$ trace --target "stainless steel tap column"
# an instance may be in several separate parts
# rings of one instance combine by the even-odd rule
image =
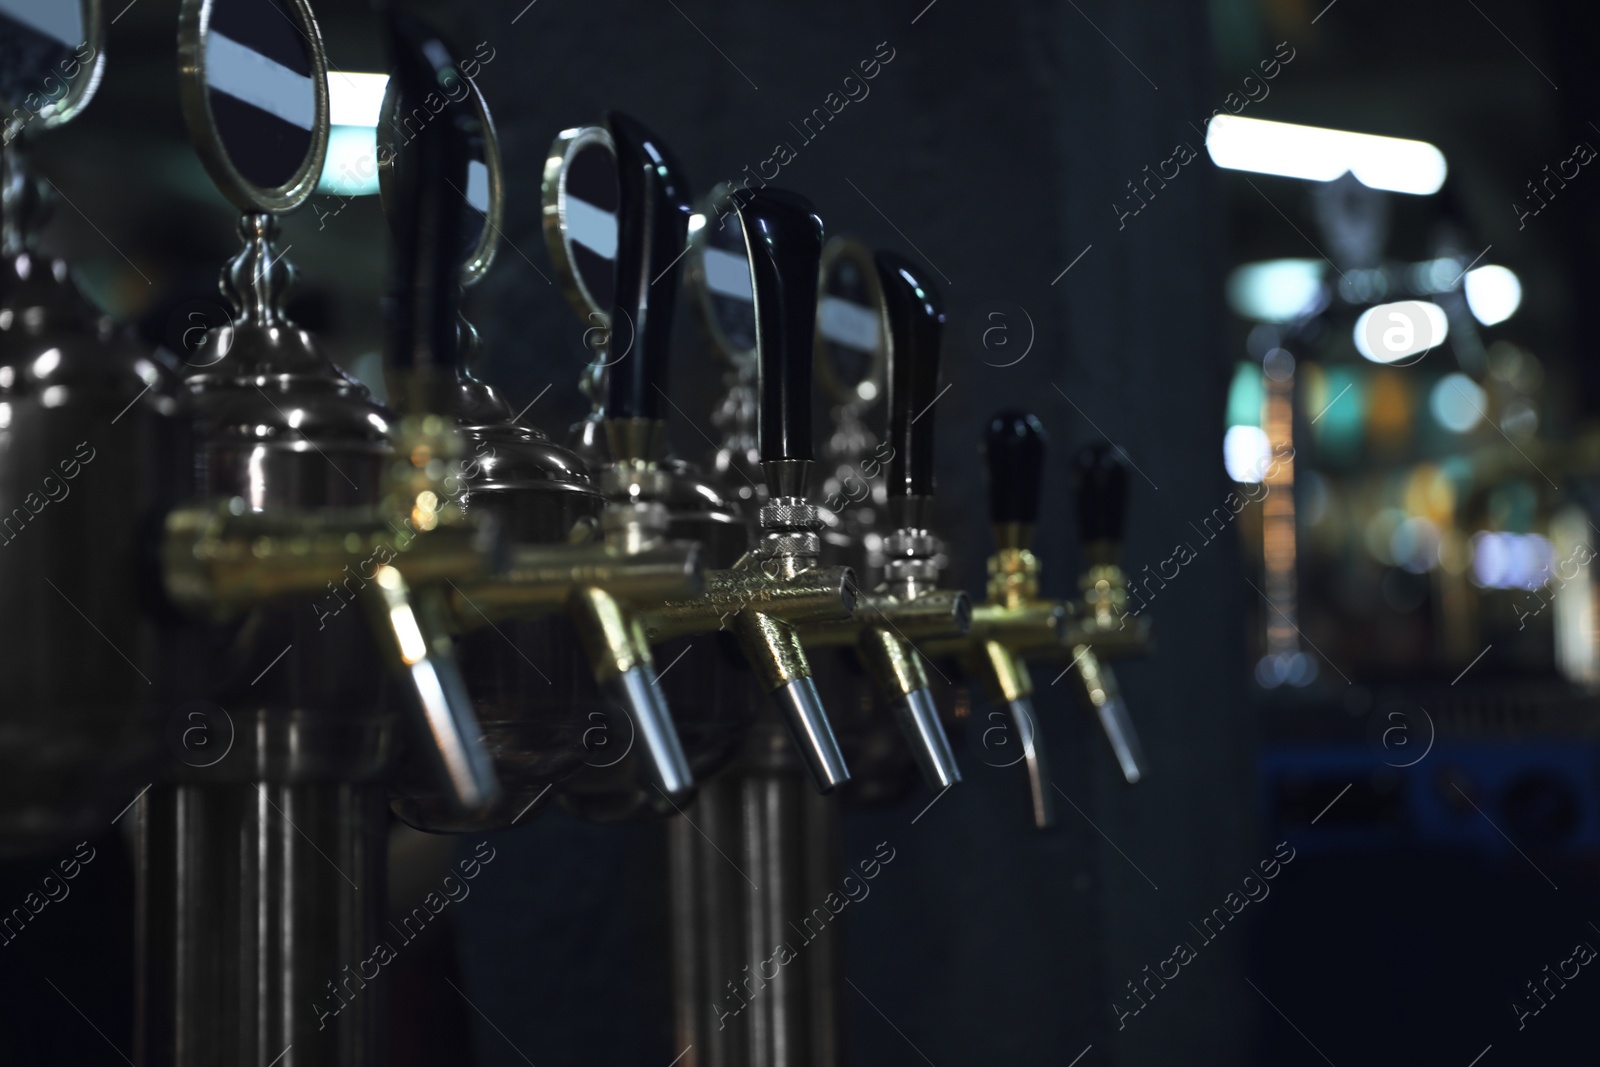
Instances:
[[[161,738],[160,630],[145,583],[148,523],[164,509],[182,461],[169,412],[175,376],[167,359],[144,350],[81,295],[65,263],[42,250],[35,236],[57,191],[32,174],[27,155],[34,139],[83,111],[93,94],[106,58],[98,3],[57,0],[55,27],[77,25],[68,42],[10,18],[0,24],[0,100],[6,116],[0,158],[0,597],[0,667],[8,684],[0,716],[0,856],[56,847],[106,827],[150,780]],[[58,86],[42,105],[40,83]]]
[[[837,933],[832,928],[802,932],[791,926],[825,898],[838,865],[838,800],[818,792],[802,745],[772,716],[759,716],[738,761],[705,785],[688,817],[672,821],[669,840],[676,1033],[686,1062],[701,1067],[830,1067],[837,1062]],[[797,465],[810,461],[809,417],[810,356],[821,245],[812,234],[786,232],[774,222],[797,222],[810,215],[809,204],[796,211],[786,197],[771,210],[734,210],[735,200],[703,214],[689,270],[709,335],[730,362],[746,371],[730,380],[736,394],[756,386],[758,348],[780,346],[795,362],[786,369],[775,358],[761,361],[761,454],[770,460],[782,457]],[[735,421],[723,430],[729,441],[755,440],[754,406],[735,403],[724,413]],[[801,472],[772,465],[779,476],[768,483],[775,497],[796,496],[780,479]],[[787,943],[797,950],[779,967],[771,963],[776,947]],[[746,286],[739,285],[759,254],[765,268]],[[801,422],[802,408],[806,431],[790,438],[778,432]]]
[[[493,626],[483,625],[489,606],[464,593],[463,622],[479,624],[457,636],[457,655],[504,790],[497,806],[466,818],[447,797],[422,782],[408,782],[394,799],[393,810],[410,825],[432,832],[480,830],[519,824],[536,817],[549,800],[551,785],[582,770],[589,731],[607,715],[575,632],[559,613],[537,618],[498,617]],[[467,513],[492,517],[509,541],[521,545],[567,545],[576,526],[595,529],[603,502],[582,460],[534,427],[520,422],[507,400],[477,375],[480,343],[476,328],[462,315],[454,381],[441,398],[442,412],[456,417],[470,453],[454,494]],[[459,280],[464,291],[476,285],[490,270],[501,242],[505,194],[497,132],[486,98],[472,80],[462,76],[459,89],[473,105],[467,145],[470,171],[482,170],[484,198],[477,202],[466,194],[475,186],[470,175],[461,197],[467,232]],[[402,79],[389,82],[379,119],[380,154],[390,161],[379,173],[384,205],[393,220],[399,174],[410,166],[406,132],[416,126],[417,95],[425,99],[431,87],[413,87],[413,98],[402,99]]]
[[[702,787],[689,818],[672,820],[669,839],[675,1029],[678,1049],[689,1049],[682,1062],[697,1067],[834,1067],[839,1061],[838,1036],[839,932],[832,926],[795,928],[835,889],[839,860],[838,799],[817,793],[781,726],[763,716],[737,764]],[[794,955],[775,967],[774,951],[787,943]]]
[[[547,245],[562,288],[583,322],[584,390],[594,404],[589,416],[573,428],[573,447],[589,465],[608,496],[603,526],[613,540],[658,535],[696,544],[709,567],[728,568],[748,549],[749,522],[695,466],[673,456],[659,407],[666,388],[671,324],[682,261],[687,209],[685,181],[668,148],[641,123],[622,113],[608,113],[601,124],[562,131],[548,153],[543,182]],[[732,759],[748,729],[754,697],[750,671],[738,662],[727,634],[687,636],[654,645],[654,656],[664,674],[650,687],[666,701],[695,781],[701,782]],[[611,733],[615,755],[559,789],[560,803],[585,818],[596,820],[674,816],[686,798],[669,795],[637,773],[639,745],[629,743],[630,734]],[[618,398],[611,367],[622,360],[641,364],[647,377]],[[647,402],[657,406],[654,417],[641,416]]]
[[[456,445],[442,419],[422,414],[430,387],[452,370],[460,223],[456,197],[444,185],[466,181],[454,114],[439,115],[417,138],[417,184],[404,191],[390,344],[407,412],[398,419],[334,366],[281,310],[293,273],[276,243],[276,215],[303,204],[322,169],[328,135],[327,77],[316,23],[305,0],[263,6],[243,0],[185,0],[180,18],[180,82],[191,135],[218,187],[246,214],[238,227],[244,246],[223,276],[234,320],[214,336],[216,361],[188,373],[181,398],[196,427],[197,509],[168,518],[165,588],[179,606],[211,609],[216,622],[190,633],[188,691],[205,699],[217,749],[145,795],[138,815],[138,949],[141,965],[135,1053],[143,1067],[354,1067],[385,1063],[381,943],[404,952],[404,933],[379,930],[385,902],[388,779],[405,744],[426,755],[461,807],[492,803],[498,789],[441,626],[440,573],[419,547],[469,543],[430,479],[453,468]],[[231,54],[250,51],[304,79],[301,94],[247,92]],[[395,22],[396,77],[435,81],[425,33]]]

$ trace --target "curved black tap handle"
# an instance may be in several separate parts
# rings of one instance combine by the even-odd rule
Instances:
[[[392,65],[402,99],[420,100],[431,95],[444,100],[444,108],[424,124],[408,147],[407,165],[394,175],[394,221],[395,247],[386,313],[391,363],[397,371],[437,370],[444,379],[453,378],[456,359],[463,215],[461,191],[467,187],[469,159],[469,128],[473,120],[466,97],[454,101],[443,90],[461,76],[455,71],[451,53],[438,36],[408,16],[390,10],[388,21]]]
[[[984,451],[988,468],[991,522],[998,524],[1034,524],[1038,521],[1044,460],[1048,437],[1040,422],[1033,414],[1015,409],[1008,409],[997,414],[991,419],[984,438]]]
[[[894,451],[890,460],[887,486],[889,497],[931,497],[933,489],[934,421],[931,408],[937,398],[941,346],[945,318],[940,294],[911,261],[893,252],[879,251],[875,257],[884,297],[884,306],[890,344],[889,379],[890,444]]]
[[[625,113],[610,111],[604,116],[614,144],[619,190],[614,297],[610,320],[611,344],[624,350],[605,354],[609,368],[607,412],[611,418],[661,419],[662,398],[667,387],[672,319],[692,206],[687,180],[669,149],[652,131]]]
[[[1081,448],[1074,459],[1078,517],[1083,546],[1102,545],[1114,553],[1119,549],[1124,537],[1129,480],[1127,467],[1118,457],[1116,447],[1106,442],[1097,442]]]
[[[776,188],[736,194],[733,200],[744,233],[750,262],[755,299],[756,337],[761,380],[760,451],[763,462],[812,461],[812,362],[824,226],[808,199]]]

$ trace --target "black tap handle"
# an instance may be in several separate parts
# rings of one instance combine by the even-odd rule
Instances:
[[[612,418],[661,419],[662,398],[667,387],[672,320],[691,209],[687,180],[671,152],[652,131],[625,113],[610,111],[604,116],[614,144],[619,190],[614,296],[610,320],[611,345],[622,350],[606,352],[609,374],[607,413]]]
[[[945,320],[941,297],[935,288],[909,260],[893,252],[879,251],[875,257],[883,293],[889,340],[889,398],[891,455],[887,485],[889,497],[931,497],[933,489],[934,421],[931,408],[937,398],[943,328]]]
[[[824,226],[807,199],[775,188],[736,194],[733,200],[746,241],[755,297],[756,335],[761,384],[759,431],[761,459],[767,463],[790,460],[808,462],[813,459],[811,402],[813,349]]]
[[[1040,422],[1033,414],[1014,409],[1009,409],[994,415],[985,433],[984,448],[988,469],[991,522],[998,524],[1034,524],[1038,521],[1044,459],[1048,438]]]
[[[453,100],[443,90],[458,78],[450,52],[439,37],[409,17],[390,10],[388,22],[393,69],[402,99],[420,101],[432,94],[444,107],[423,125],[408,148],[407,165],[394,174],[394,212],[395,246],[386,315],[392,364],[396,370],[411,371],[432,368],[453,376],[456,359],[463,215],[460,190],[466,189],[469,160],[468,130],[473,119],[467,99]]]
[[[1077,487],[1077,509],[1082,542],[1086,546],[1099,544],[1120,547],[1124,535],[1129,479],[1126,465],[1118,458],[1116,448],[1105,442],[1097,442],[1079,449],[1074,464]]]

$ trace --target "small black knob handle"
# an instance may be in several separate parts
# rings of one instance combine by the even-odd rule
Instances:
[[[458,77],[450,51],[437,36],[406,15],[390,12],[388,23],[392,64],[402,99],[422,100],[431,94],[444,102],[442,109],[423,125],[407,148],[407,165],[394,174],[394,251],[386,313],[391,359],[397,371],[432,368],[453,374],[456,361],[460,257],[464,219],[460,191],[466,188],[469,159],[470,104],[450,98],[440,88]]]
[[[1035,524],[1038,520],[1044,459],[1048,438],[1039,420],[1031,413],[1010,409],[997,414],[991,419],[984,438],[984,452],[988,467],[991,522],[998,524]]]
[[[687,180],[670,150],[652,131],[628,115],[613,110],[604,116],[615,147],[619,193],[614,297],[610,321],[608,416],[615,418],[661,419],[662,398],[668,383],[671,329],[691,208]]]
[[[887,486],[889,497],[931,497],[933,489],[934,421],[931,408],[937,398],[941,348],[945,318],[940,293],[908,259],[893,252],[879,251],[875,257],[883,293],[889,340],[889,374],[890,443],[894,450],[890,462]]]
[[[809,201],[798,195],[774,188],[736,194],[734,202],[746,241],[755,296],[756,342],[761,378],[760,451],[763,462],[810,461],[813,457],[811,400],[813,347],[824,226]]]
[[[1118,458],[1116,448],[1107,442],[1098,442],[1086,446],[1077,453],[1074,464],[1077,486],[1077,509],[1082,542],[1086,546],[1097,545],[1120,546],[1124,536],[1129,479],[1126,465]]]

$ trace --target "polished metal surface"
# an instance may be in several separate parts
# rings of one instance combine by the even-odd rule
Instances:
[[[1082,696],[1095,711],[1104,733],[1112,748],[1123,776],[1130,785],[1145,777],[1146,759],[1140,741],[1113,674],[1100,660],[1092,646],[1086,644],[1074,647],[1075,680]]]
[[[310,71],[308,90],[313,94],[313,113],[310,117],[311,149],[282,184],[265,188],[244,175],[223,141],[212,108],[206,66],[213,4],[231,0],[181,0],[178,43],[180,98],[191,139],[204,166],[220,191],[241,211],[282,213],[298,208],[313,193],[327,157],[329,114],[326,59],[317,22],[308,0],[283,0],[287,12],[279,11],[303,41]]]
[[[27,147],[39,134],[70,121],[93,99],[105,64],[103,11],[98,0],[70,0],[82,38],[78,46],[34,32],[38,21],[7,19],[0,38],[6,60],[0,90],[6,113],[0,159],[0,587],[8,598],[0,622],[8,694],[0,711],[0,857],[58,847],[107,826],[153,776],[161,756],[163,710],[168,698],[157,604],[144,578],[149,520],[170,505],[186,456],[181,424],[171,417],[175,373],[168,359],[147,351],[85,298],[64,262],[45,251],[36,237],[64,193],[31,171]],[[39,96],[40,82],[56,89]]]
[[[436,753],[445,773],[446,795],[464,811],[480,811],[493,804],[501,791],[490,756],[480,741],[479,727],[448,636],[447,608],[439,591],[430,589],[414,599],[398,569],[386,565],[377,571],[371,587],[378,593],[367,598],[369,614],[391,659],[390,670],[400,676],[418,702],[425,740],[422,748]]]
[[[182,386],[182,409],[195,425],[193,492],[204,509],[270,535],[250,542],[261,568],[242,567],[236,542],[199,519],[166,529],[168,560],[178,546],[216,546],[215,567],[178,568],[168,586],[192,594],[213,620],[242,612],[237,622],[192,628],[184,634],[184,690],[208,701],[247,743],[150,789],[139,802],[138,997],[135,1056],[142,1067],[210,1067],[221,1062],[271,1067],[363,1067],[384,1062],[382,985],[350,970],[370,959],[384,907],[388,813],[383,799],[404,751],[433,766],[443,795],[465,811],[493,803],[499,787],[453,658],[444,585],[484,569],[469,550],[453,565],[412,582],[392,560],[425,537],[429,546],[473,537],[445,485],[456,470],[461,442],[451,422],[418,406],[396,421],[360,385],[337,370],[281,309],[294,272],[276,246],[276,218],[252,212],[238,226],[244,247],[222,274],[234,315],[207,340],[213,361],[191,369]],[[180,22],[181,79],[191,134],[222,191],[248,212],[292,209],[309,194],[326,152],[328,111],[322,49],[306,0],[292,0],[313,78],[314,109],[305,160],[283,187],[263,190],[240,177],[216,124],[204,69],[211,0],[187,0]],[[414,401],[426,395],[436,363],[434,324],[454,328],[454,287],[444,291],[403,290],[393,309],[411,365],[398,391]],[[322,575],[293,552],[273,554],[273,544],[313,548],[318,529],[350,517],[345,547],[351,566],[321,604],[300,583]],[[427,262],[450,233],[424,210],[400,244],[412,261]],[[241,574],[264,594],[257,607],[231,601],[215,578]],[[426,145],[438,158],[448,154],[455,128],[436,122]],[[393,547],[368,536],[377,522],[393,526]],[[433,188],[416,190],[425,208],[443,197]],[[415,57],[400,53],[401,69],[416,75]],[[442,45],[413,41],[419,54]],[[343,612],[358,599],[366,611]]]
[[[351,783],[263,781],[251,784],[189,785],[153,789],[138,805],[135,825],[138,952],[145,963],[135,1023],[135,1060],[149,1067],[239,1065],[243,1067],[375,1067],[385,1062],[384,983],[362,967],[385,941],[403,951],[403,941],[382,928],[385,903],[387,824],[383,787]],[[236,720],[241,733],[251,724]]]
[[[793,679],[771,694],[806,767],[820,792],[826,793],[848,781],[850,774],[812,678],[808,675]]]
[[[1039,741],[1037,718],[1031,698],[1020,697],[1007,702],[1007,708],[1022,754],[1021,758],[1026,772],[1034,824],[1038,829],[1045,829],[1053,825],[1055,820],[1052,786],[1043,746]]]
[[[931,691],[925,687],[914,690],[891,704],[892,713],[903,736],[910,741],[909,746],[926,783],[937,792],[961,781],[961,775],[947,737],[940,721]]]
[[[763,717],[753,729],[744,756],[726,772],[702,787],[690,817],[671,821],[669,841],[676,1045],[685,1050],[681,1063],[702,1067],[839,1067],[838,1004],[841,935],[825,902],[839,888],[839,807],[835,798],[820,796],[796,758],[794,746],[774,720]]]
[[[590,325],[610,325],[620,296],[627,321],[619,330],[586,331],[585,341],[602,336],[580,385],[594,406],[589,416],[573,428],[573,447],[598,473],[609,502],[601,523],[607,539],[630,543],[641,532],[699,545],[708,568],[726,568],[743,555],[749,535],[746,520],[695,467],[669,455],[665,422],[651,414],[660,397],[679,259],[681,176],[652,133],[628,116],[608,112],[603,125],[564,130],[549,153],[543,177],[545,237],[562,288],[579,316]],[[698,632],[669,637],[653,632],[647,614],[655,605],[641,603],[640,631],[655,648],[641,662],[661,664],[655,699],[670,706],[671,718],[660,723],[661,730],[675,729],[690,770],[697,779],[712,774],[737,753],[749,724],[750,674],[736,663],[728,634]],[[679,793],[662,789],[662,767],[652,774],[655,784],[643,789],[630,742],[629,758],[604,762],[560,789],[561,803],[594,819],[675,814]],[[614,254],[599,255],[595,226],[603,224],[615,238]],[[619,278],[642,269],[647,286],[630,291]],[[626,351],[613,352],[613,333],[626,337]],[[633,161],[627,175],[619,174],[618,155]],[[616,368],[616,361],[631,358],[638,367]],[[651,169],[644,160],[657,159],[660,169]],[[609,742],[616,731],[599,730]],[[625,371],[629,381],[612,381]]]
[[[212,766],[184,772],[194,784],[156,784],[140,802],[138,938],[141,952],[137,1061],[144,1067],[200,1067],[226,1061],[265,1067],[293,1043],[285,1064],[353,1067],[375,1054],[373,998],[321,1025],[309,1006],[351,961],[368,954],[381,913],[386,818],[380,781],[397,767],[396,722],[404,701],[373,681],[384,674],[383,663],[360,611],[331,613],[310,594],[287,605],[252,608],[238,622],[191,637],[207,653],[192,662],[185,686],[227,713],[244,745]],[[269,515],[376,506],[381,502],[391,418],[361,386],[343,375],[277,310],[292,273],[272,243],[276,225],[268,216],[250,216],[239,225],[246,246],[225,274],[238,314],[211,342],[222,358],[187,374],[180,399],[198,431],[195,493],[204,500],[239,500],[245,514]],[[450,737],[450,724],[439,719],[447,692],[427,650],[412,649],[411,688],[431,729]],[[352,596],[372,597],[377,569],[340,583]],[[328,923],[322,938],[312,938],[304,923]],[[326,604],[345,604],[331,581]],[[445,757],[464,771],[459,751]],[[356,870],[337,872],[340,858]]]
[[[6,590],[7,610],[0,614],[0,644],[7,650],[7,698],[0,712],[0,854],[54,847],[107,824],[151,778],[160,753],[164,683],[161,667],[161,633],[145,583],[146,521],[168,505],[184,462],[182,428],[171,414],[175,374],[169,361],[142,348],[89,304],[73,284],[66,264],[40,251],[32,237],[44,204],[16,143],[0,152],[4,246],[0,253],[0,587]]]
[[[670,800],[681,800],[693,789],[694,779],[677,733],[657,685],[655,673],[650,664],[640,664],[616,676],[608,685],[614,699],[637,716],[633,722],[639,744],[645,754],[644,763],[651,773],[652,783]]]
[[[505,791],[498,804],[470,817],[419,781],[394,800],[394,811],[412,825],[425,830],[461,832],[507,826],[531,819],[548,800],[550,786],[584,770],[586,732],[605,706],[577,634],[559,613],[531,618],[511,605],[497,605],[496,594],[511,600],[517,584],[488,581],[476,586],[461,583],[452,591],[462,631],[456,640],[456,652],[486,743]],[[461,358],[449,413],[457,417],[470,454],[456,498],[466,515],[492,522],[512,545],[557,546],[569,544],[574,530],[596,529],[602,501],[582,460],[537,429],[514,421],[512,409],[493,388],[476,377],[477,333],[463,321]]]

